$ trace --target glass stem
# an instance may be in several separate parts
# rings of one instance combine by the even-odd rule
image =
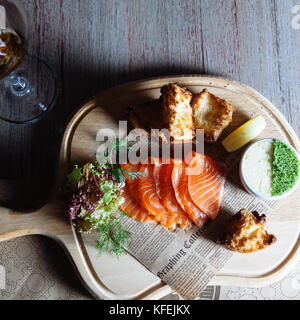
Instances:
[[[24,78],[11,74],[10,77],[10,86],[12,93],[18,96],[22,96],[27,95],[30,91],[30,87],[29,89],[28,82]]]

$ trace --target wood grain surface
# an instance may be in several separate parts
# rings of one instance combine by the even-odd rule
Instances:
[[[45,60],[56,70],[61,82],[61,93],[59,101],[51,113],[37,124],[25,126],[0,122],[0,179],[11,188],[11,198],[0,198],[0,204],[11,207],[28,208],[36,205],[46,198],[53,182],[56,159],[61,137],[68,119],[82,101],[104,89],[126,82],[154,76],[172,74],[211,74],[242,82],[256,89],[272,102],[284,115],[299,136],[300,132],[300,31],[292,28],[292,8],[300,0],[106,0],[18,0],[24,7],[29,23],[30,36],[29,51]]]
[[[299,135],[300,131],[300,66],[299,62],[300,50],[300,31],[292,28],[292,7],[297,4],[295,0],[181,0],[50,0],[19,0],[24,7],[29,23],[30,36],[29,51],[45,60],[53,66],[61,80],[61,94],[57,105],[47,118],[34,125],[21,126],[0,122],[0,179],[23,179],[30,186],[36,186],[33,193],[25,191],[31,189],[22,187],[7,204],[31,206],[46,196],[53,177],[55,160],[61,136],[68,118],[81,102],[102,90],[112,86],[130,81],[158,75],[189,73],[212,74],[243,82],[259,91],[278,107]]]

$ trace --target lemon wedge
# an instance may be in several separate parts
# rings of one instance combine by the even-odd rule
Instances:
[[[242,125],[226,137],[222,142],[222,144],[227,151],[228,152],[232,152],[242,147],[259,135],[264,129],[266,127],[266,123],[264,118],[260,115],[248,121]]]

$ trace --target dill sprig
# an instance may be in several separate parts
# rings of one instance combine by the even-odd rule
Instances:
[[[96,230],[100,235],[98,241],[97,240],[98,255],[100,255],[106,250],[118,257],[125,253],[125,246],[129,243],[130,239],[130,232],[123,229],[121,222],[126,213],[122,213],[118,218],[114,217],[111,217],[110,222],[104,225],[99,225]],[[112,155],[114,151],[119,152],[121,148],[125,148],[126,150],[130,150],[131,146],[129,141],[125,139],[116,138],[110,149],[109,154],[107,151],[102,155],[102,159],[106,161],[110,167],[111,173],[115,180],[125,184],[126,177],[125,173],[133,180],[144,176],[144,172],[135,171],[131,171],[127,169],[122,168],[117,165],[112,163]]]
[[[100,155],[101,162],[103,161],[109,164],[112,175],[116,181],[123,182],[121,183],[125,182],[126,178],[125,173],[132,179],[134,180],[135,179],[140,178],[146,174],[145,172],[135,171],[131,171],[127,169],[122,168],[115,164],[113,164],[112,157],[114,151],[119,152],[121,148],[125,148],[126,150],[130,150],[131,146],[131,144],[127,139],[115,138],[115,139],[111,146],[110,151],[110,152],[105,151],[104,153]]]
[[[110,222],[104,225],[99,225],[96,230],[100,235],[98,241],[97,240],[98,255],[100,255],[106,250],[118,257],[125,253],[125,246],[129,243],[130,239],[130,232],[123,229],[121,221],[126,214],[125,213],[121,213],[120,217],[115,217],[111,218]]]

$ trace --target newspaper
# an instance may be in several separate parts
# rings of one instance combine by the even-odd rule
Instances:
[[[271,201],[263,201],[247,193],[240,184],[238,176],[238,166],[240,157],[236,157],[237,160],[227,159],[228,171],[228,178],[226,182],[222,203],[218,217],[213,221],[209,221],[200,229],[194,227],[188,232],[179,229],[174,232],[171,232],[160,225],[151,225],[141,223],[127,217],[125,217],[123,224],[124,228],[131,232],[131,241],[127,248],[128,252],[141,262],[145,267],[155,274],[166,283],[184,299],[191,300],[197,298],[205,288],[213,277],[217,274],[234,253],[221,245],[217,241],[230,217],[244,207],[251,211],[255,210],[267,214],[277,205],[277,202]]]

